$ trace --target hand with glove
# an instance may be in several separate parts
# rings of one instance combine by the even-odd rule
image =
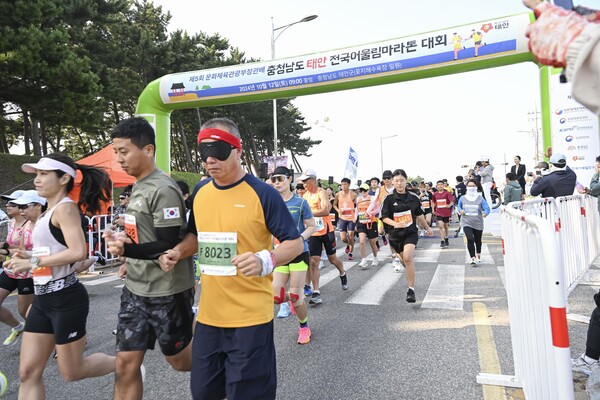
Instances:
[[[567,48],[573,41],[590,22],[587,18],[574,11],[568,11],[560,7],[544,2],[537,0],[523,0],[524,4],[534,10],[537,20],[527,28],[526,35],[529,39],[529,47],[531,51],[541,64],[557,67],[565,67]]]

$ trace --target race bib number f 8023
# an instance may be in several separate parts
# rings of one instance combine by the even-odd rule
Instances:
[[[233,232],[198,232],[198,261],[201,273],[203,274],[219,276],[232,276],[237,274],[237,268],[230,262],[237,254],[237,233]]]

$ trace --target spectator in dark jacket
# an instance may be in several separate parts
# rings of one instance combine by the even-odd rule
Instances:
[[[557,153],[559,154],[553,154],[549,161],[553,166],[553,167],[550,173],[544,176],[537,178],[532,185],[530,193],[533,196],[541,195],[543,197],[556,197],[572,195],[574,193],[577,180],[576,173],[566,165],[566,156],[563,154]]]
[[[511,173],[515,174],[516,178],[516,180],[520,185],[522,189],[522,190],[524,194],[525,188],[525,184],[526,166],[523,164],[521,164],[521,158],[518,154],[514,158],[515,166],[514,164],[511,168]]]

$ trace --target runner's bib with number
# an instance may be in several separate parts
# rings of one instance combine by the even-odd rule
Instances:
[[[237,254],[237,233],[233,232],[198,232],[198,261],[200,268],[202,274],[220,276],[230,276],[237,275],[237,267],[232,265],[231,261]]]
[[[323,219],[320,217],[314,217],[315,221],[316,229],[317,232],[325,229],[325,227]]]
[[[464,207],[465,215],[468,216],[478,216],[479,214],[479,205],[465,204]]]
[[[409,211],[399,212],[395,212],[393,216],[394,221],[400,224],[399,228],[406,228],[412,225],[413,221],[412,214],[410,210]]]
[[[52,272],[52,267],[48,266],[43,267],[33,267],[32,272],[33,280],[35,285],[44,285],[51,281],[53,277]],[[38,247],[32,249],[32,256],[35,257],[46,256],[50,255],[50,247]]]
[[[446,199],[439,199],[435,202],[437,203],[437,207],[442,208],[447,208],[447,204]]]
[[[134,215],[126,214],[124,215],[125,227],[125,232],[129,238],[133,239],[132,240],[135,244],[139,244],[138,231],[137,229],[136,218]]]
[[[421,203],[421,207],[424,209],[426,209],[430,208],[430,202],[428,201],[422,201]]]

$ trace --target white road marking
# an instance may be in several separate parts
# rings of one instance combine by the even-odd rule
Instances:
[[[494,265],[495,263],[487,245],[488,244],[482,244],[481,255],[481,264],[485,264]],[[465,263],[468,264],[471,262],[471,258],[469,255],[468,250],[466,250],[465,257]]]
[[[437,268],[426,295],[420,307],[425,308],[459,310],[463,310],[464,292],[464,281],[465,265],[455,265],[439,264]]]
[[[438,245],[430,245],[429,247],[421,249],[417,248],[416,254],[414,258],[414,262],[437,263],[441,250]]]
[[[90,286],[94,286],[109,282],[115,281],[116,280],[120,280],[119,276],[115,273],[101,278],[89,281],[83,282],[84,285]]]
[[[356,304],[375,305],[379,305],[387,291],[394,286],[403,274],[394,272],[391,264],[386,264],[373,276],[357,291],[344,303]]]

